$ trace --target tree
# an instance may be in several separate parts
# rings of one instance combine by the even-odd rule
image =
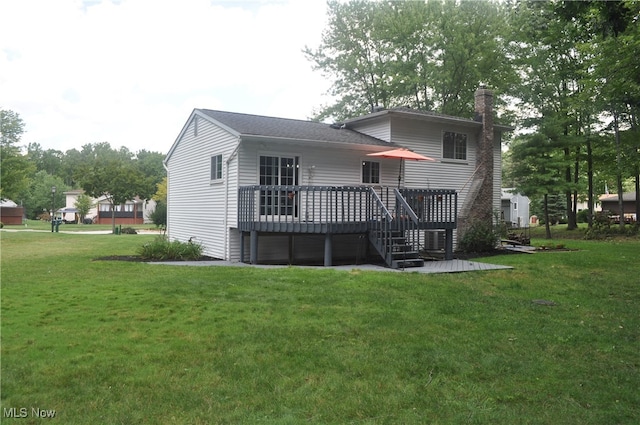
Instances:
[[[62,193],[70,189],[60,178],[52,175],[43,170],[35,173],[31,179],[29,187],[21,192],[16,199],[20,199],[22,201],[26,217],[32,219],[36,219],[44,214],[48,219],[49,213],[52,209],[56,210],[65,206],[66,199]],[[55,196],[51,191],[55,185],[56,191]]]
[[[640,54],[640,29],[637,22],[640,17],[640,3],[632,1],[588,1],[574,2],[565,1],[553,3],[553,7],[558,17],[569,25],[579,28],[583,35],[580,41],[574,48],[589,60],[583,76],[583,91],[576,99],[579,104],[591,108],[596,108],[594,113],[607,118],[611,123],[605,131],[613,135],[610,139],[616,150],[615,160],[600,164],[608,169],[610,164],[615,164],[615,186],[619,196],[619,208],[623,209],[622,194],[625,177],[632,175],[636,181],[636,200],[640,190],[640,141],[638,137],[637,117],[640,107],[640,73],[637,68],[637,59]],[[593,181],[595,170],[592,154],[597,150],[592,145],[592,129],[588,123],[586,127],[587,145],[587,159],[590,207],[590,212],[593,213]],[[631,143],[625,143],[622,133],[626,129],[630,129],[632,133],[636,133]],[[637,211],[640,207],[640,200],[635,207]]]
[[[56,175],[62,177],[61,168],[62,170],[62,163],[64,155],[62,151],[51,149],[43,150],[39,143],[30,143],[27,147],[27,157],[34,165],[37,171],[43,170],[52,175]]]
[[[166,170],[164,167],[163,163],[165,155],[159,152],[154,152],[145,150],[141,150],[135,154],[137,166],[141,172],[152,180],[153,184],[159,184],[166,176]]]
[[[506,16],[504,7],[498,2],[449,1],[405,2],[387,1],[381,2],[359,1],[346,2],[330,1],[328,27],[317,50],[306,47],[305,53],[316,69],[334,81],[330,93],[338,98],[336,103],[322,108],[316,117],[320,119],[330,117],[340,120],[364,113],[379,107],[408,106],[419,109],[430,109],[447,114],[473,116],[473,92],[481,82],[491,85],[498,92],[509,89],[516,79],[507,52]]]
[[[167,177],[164,177],[161,182],[159,182],[156,186],[156,191],[152,198],[154,200],[158,202],[167,202],[168,192],[168,181]]]
[[[161,182],[156,185],[157,189],[155,194],[153,195],[152,199],[156,201],[156,206],[153,212],[150,213],[149,217],[157,227],[166,228],[167,222],[167,206],[168,186],[168,182],[167,177],[164,177]]]
[[[558,148],[557,140],[553,135],[553,129],[542,128],[540,132],[522,136],[513,141],[511,154],[514,162],[520,165],[514,169],[512,177],[515,182],[517,191],[532,199],[542,197],[546,235],[547,239],[551,239],[549,198],[549,194],[556,194],[562,187],[562,172],[564,168],[564,155]]]
[[[34,167],[21,152],[19,144],[21,137],[24,132],[24,123],[17,113],[10,110],[0,110],[0,198],[12,199],[27,191],[30,183],[30,177],[34,171]]]
[[[102,145],[96,154],[94,160],[84,166],[81,173],[78,177],[82,187],[88,195],[94,198],[104,198],[108,200],[112,214],[112,228],[115,233],[115,207],[133,199],[137,196],[144,199],[149,198],[154,190],[154,185],[151,179],[142,174],[133,161],[126,154],[122,156],[122,151],[116,153],[104,150]]]
[[[79,218],[81,223],[84,223],[85,218],[93,206],[93,202],[91,197],[85,194],[80,194],[77,198],[74,206],[78,211]]]
[[[516,50],[518,59],[516,63],[525,77],[517,93],[521,100],[520,109],[530,111],[522,125],[538,132],[540,127],[558,127],[554,134],[555,142],[562,151],[564,156],[563,172],[568,230],[578,228],[576,219],[581,167],[583,156],[586,130],[584,126],[592,120],[593,111],[590,102],[576,101],[584,90],[585,80],[590,65],[589,56],[576,47],[588,39],[588,34],[579,22],[564,19],[560,14],[562,2],[520,2],[517,7],[516,30],[518,42]]]

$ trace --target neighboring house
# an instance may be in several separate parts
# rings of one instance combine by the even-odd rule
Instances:
[[[122,205],[117,205],[115,209],[115,215],[116,225],[133,225],[137,224],[150,223],[149,214],[155,210],[155,201],[151,200],[142,200],[137,198],[129,201]],[[94,224],[112,224],[112,216],[111,205],[106,197],[102,197],[97,199],[93,199],[93,206],[85,218],[91,219]],[[72,190],[63,193],[66,197],[65,208],[60,209],[56,212],[62,215],[62,219],[70,222],[78,220],[77,211],[75,204],[79,196],[85,192],[82,190]]]
[[[502,188],[501,205],[501,220],[512,227],[526,227],[529,223],[529,208],[530,202],[529,198],[518,193],[512,188]]]
[[[337,260],[360,261],[369,254],[379,255],[391,268],[422,264],[416,253],[428,248],[444,249],[446,258],[451,258],[458,228],[471,221],[480,210],[494,211],[500,208],[501,166],[501,133],[513,128],[493,124],[493,96],[489,90],[482,88],[476,92],[476,119],[460,118],[406,108],[380,110],[336,125],[202,109],[193,110],[166,157],[165,166],[168,172],[168,235],[171,240],[195,241],[203,245],[205,255],[233,261],[266,262],[319,262],[328,265]],[[401,160],[372,157],[368,154],[404,147],[438,161],[405,161],[401,176],[401,189],[397,190]]]
[[[636,192],[628,192],[623,194],[623,210],[626,221],[632,220],[637,221],[636,200]],[[620,212],[617,194],[607,194],[599,196],[599,199],[602,211],[609,211],[612,215],[619,216]]]
[[[22,206],[18,206],[14,201],[0,198],[0,223],[8,225],[19,225],[23,224],[24,214],[24,209]]]

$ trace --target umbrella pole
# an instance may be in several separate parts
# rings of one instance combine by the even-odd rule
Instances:
[[[401,185],[402,171],[402,167],[404,159],[401,158],[400,161],[400,166],[398,178],[398,189],[400,189]]]

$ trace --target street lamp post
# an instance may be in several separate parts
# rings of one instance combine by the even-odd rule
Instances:
[[[52,186],[51,188],[52,198],[51,221],[51,232],[54,232],[54,224],[55,204],[55,200],[56,186]]]

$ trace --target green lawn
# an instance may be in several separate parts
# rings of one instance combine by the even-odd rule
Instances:
[[[91,235],[27,232],[1,232],[2,381],[2,423],[121,424],[221,424],[254,423],[277,424],[321,423],[344,424],[640,424],[640,282],[639,239],[605,242],[564,241],[574,251],[498,256],[481,260],[515,267],[511,270],[440,275],[288,268],[267,270],[254,268],[165,266],[126,262],[91,261],[100,256],[132,254],[153,235]],[[54,419],[36,419],[33,409],[56,410]],[[28,414],[24,419],[7,418],[21,409]],[[532,303],[540,299],[554,301],[554,306]]]
[[[112,230],[112,224],[66,224],[62,223],[58,228],[59,232],[64,231],[83,232]],[[26,220],[25,225],[6,225],[5,229],[13,229],[47,231],[52,231],[51,221],[33,220]],[[132,227],[137,230],[157,230],[156,226],[152,224],[143,224],[141,225],[122,225],[122,228],[127,227]]]

